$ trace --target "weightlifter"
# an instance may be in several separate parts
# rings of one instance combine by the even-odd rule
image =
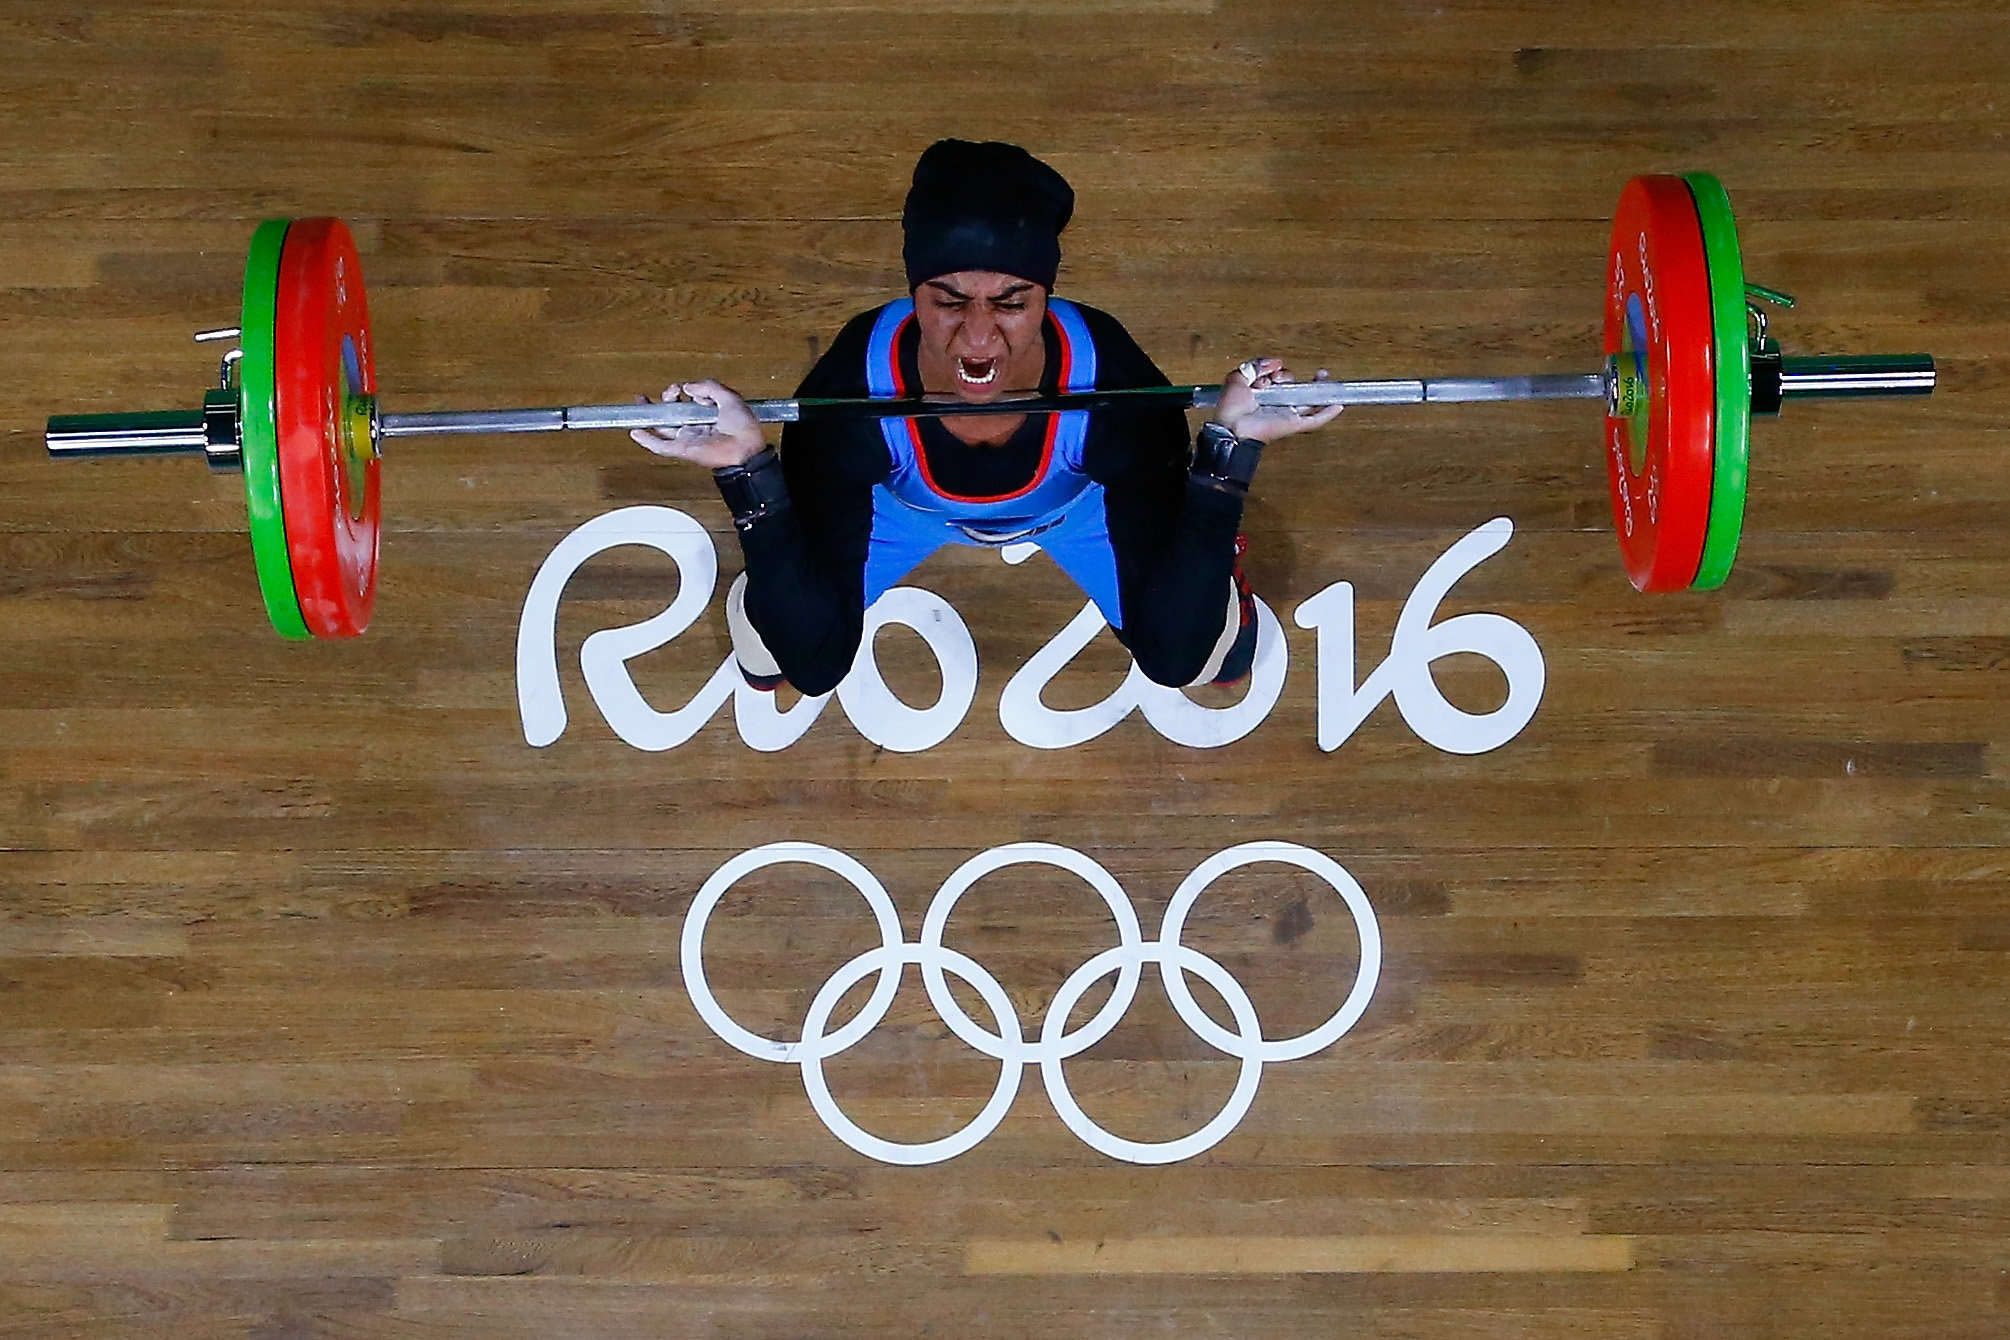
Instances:
[[[1341,410],[1260,410],[1250,388],[1291,380],[1279,359],[1252,359],[1226,377],[1219,405],[1191,445],[1179,407],[786,424],[778,456],[740,396],[713,380],[669,386],[663,396],[715,406],[715,424],[632,434],[648,451],[712,467],[740,537],[746,570],[729,591],[726,610],[737,661],[750,684],[770,690],[785,680],[806,696],[831,692],[852,666],[869,605],[942,545],[1037,544],[1084,590],[1147,677],[1168,687],[1235,682],[1248,674],[1255,650],[1255,609],[1239,565],[1243,503],[1265,444],[1328,424]],[[921,154],[903,210],[903,255],[910,296],[852,318],[798,388],[798,398],[947,396],[974,403],[1035,394],[1165,386],[1168,380],[1111,315],[1052,295],[1075,195],[1060,173],[1016,145],[942,140]]]

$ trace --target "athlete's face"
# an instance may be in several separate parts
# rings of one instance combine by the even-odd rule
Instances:
[[[919,362],[924,389],[933,392],[950,392],[967,401],[988,401],[1007,391],[1025,392],[1037,388],[1044,369],[1045,349],[1042,327],[1046,311],[1047,290],[1028,280],[997,272],[965,271],[934,278],[918,286],[913,296],[920,333]]]

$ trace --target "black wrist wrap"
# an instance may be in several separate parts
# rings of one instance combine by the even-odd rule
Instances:
[[[1239,438],[1223,424],[1209,422],[1200,429],[1195,442],[1189,473],[1196,481],[1217,490],[1242,494],[1247,492],[1260,461],[1264,443],[1255,440]]]
[[[777,452],[772,447],[764,449],[742,464],[715,469],[713,474],[736,527],[744,531],[775,512],[790,505],[785,479]]]

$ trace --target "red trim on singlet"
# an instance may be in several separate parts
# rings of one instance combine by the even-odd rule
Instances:
[[[938,485],[932,475],[920,434],[918,419],[907,419],[906,424],[913,453],[924,482],[931,491],[950,501],[977,504],[1007,502],[1028,495],[1043,482],[1051,465],[1060,423],[1060,414],[1049,413],[1039,465],[1024,486],[1012,492],[998,495],[963,495],[950,492]],[[1060,346],[1060,386],[1067,389],[1072,368],[1072,349],[1067,330],[1049,311],[1044,320],[1056,331]],[[896,330],[892,347],[896,392],[905,399],[907,394],[905,379],[901,372],[900,342],[914,317],[908,316]]]
[[[915,318],[911,312],[896,328],[889,346],[892,376],[897,398],[909,398],[909,389],[902,367],[901,346],[909,327],[915,323]]]

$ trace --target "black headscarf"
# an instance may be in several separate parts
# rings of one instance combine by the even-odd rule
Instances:
[[[1058,172],[1015,144],[944,139],[930,146],[919,158],[903,211],[903,257],[910,289],[941,275],[972,270],[995,271],[1026,279],[1052,290],[1060,259],[1059,236],[1072,215],[1075,193]]]

